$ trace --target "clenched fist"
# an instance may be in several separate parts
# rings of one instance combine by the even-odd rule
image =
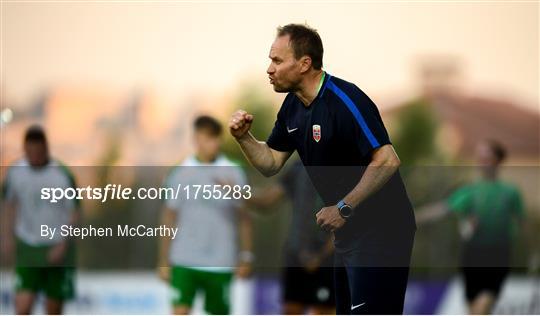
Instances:
[[[231,117],[229,124],[230,133],[236,138],[241,138],[246,135],[250,128],[253,121],[253,115],[249,114],[243,110],[237,110]]]

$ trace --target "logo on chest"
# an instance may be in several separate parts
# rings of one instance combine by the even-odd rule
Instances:
[[[321,138],[321,126],[319,125],[313,125],[312,127],[312,131],[313,139],[317,142],[319,142]]]

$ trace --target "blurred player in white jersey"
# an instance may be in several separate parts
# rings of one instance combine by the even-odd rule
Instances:
[[[162,215],[162,223],[170,227],[176,226],[180,229],[176,239],[162,238],[160,247],[159,268],[161,277],[169,281],[174,291],[173,308],[174,314],[187,314],[191,312],[195,296],[199,292],[203,292],[205,300],[204,309],[208,314],[230,314],[230,287],[235,268],[238,277],[248,277],[253,257],[251,250],[251,223],[248,213],[244,211],[241,199],[203,198],[201,188],[198,197],[194,197],[195,185],[211,185],[212,192],[215,186],[236,186],[247,190],[245,174],[238,164],[231,161],[220,152],[222,127],[218,121],[208,116],[201,116],[194,121],[194,135],[195,153],[184,160],[182,164],[173,169],[166,180],[166,186],[176,188],[179,184],[183,188],[189,187],[191,191],[189,200],[185,197],[187,191],[181,190],[179,198],[167,200]]]
[[[56,160],[50,157],[46,135],[40,126],[32,126],[26,132],[24,139],[24,157],[17,161],[8,169],[3,186],[2,239],[2,255],[8,257],[15,255],[16,279],[15,314],[31,314],[38,293],[43,292],[46,297],[46,305],[45,309],[48,314],[61,314],[64,302],[74,296],[74,284],[73,280],[75,259],[72,242],[56,233],[53,237],[41,235],[42,224],[59,231],[62,225],[75,225],[79,216],[79,206],[76,200],[60,200],[55,203],[41,198],[41,189],[46,187],[75,188],[74,178],[68,169]]]

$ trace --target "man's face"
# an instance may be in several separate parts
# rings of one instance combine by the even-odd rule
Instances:
[[[196,153],[201,156],[211,159],[214,159],[219,154],[221,146],[221,139],[219,136],[213,135],[208,130],[202,129],[200,130],[196,130],[194,134],[194,140]]]
[[[292,92],[296,91],[301,80],[301,76],[303,71],[302,64],[303,59],[297,60],[294,55],[294,52],[290,44],[289,35],[284,35],[276,38],[271,47],[269,55],[271,62],[267,70],[271,84],[276,92]]]
[[[498,168],[499,162],[496,156],[491,148],[488,143],[483,142],[476,146],[476,159],[478,164],[480,168],[486,171],[492,170]]]
[[[47,163],[48,159],[48,151],[47,146],[44,142],[31,141],[27,141],[24,145],[24,149],[26,157],[31,166],[36,167],[43,166]]]

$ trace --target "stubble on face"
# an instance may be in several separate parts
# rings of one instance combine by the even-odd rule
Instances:
[[[280,36],[282,37],[277,37],[271,47],[269,57],[272,60],[267,72],[269,76],[270,82],[273,86],[274,91],[280,93],[297,92],[300,81],[297,62],[292,48],[290,45],[289,36]]]

